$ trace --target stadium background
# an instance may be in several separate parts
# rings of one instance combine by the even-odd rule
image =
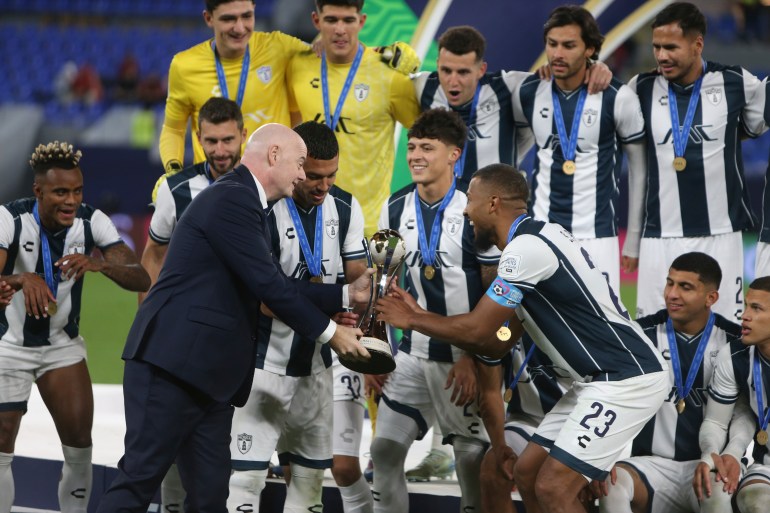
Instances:
[[[201,18],[204,0],[0,0],[0,33],[0,77],[0,148],[0,202],[30,194],[31,173],[26,163],[34,145],[56,139],[74,142],[84,152],[85,200],[108,212],[131,245],[141,252],[151,211],[148,205],[151,187],[162,172],[157,150],[157,138],[163,115],[163,96],[146,94],[141,98],[117,98],[119,69],[128,55],[139,65],[139,81],[149,85],[151,93],[162,87],[172,55],[212,36]],[[492,0],[365,0],[368,19],[360,37],[368,45],[382,45],[396,40],[411,41],[425,56],[422,70],[434,70],[436,55],[435,35],[452,25],[472,24],[487,36],[489,69],[531,69],[542,53],[542,20],[562,1]],[[88,343],[90,369],[95,383],[120,383],[123,375],[119,354],[136,308],[136,296],[119,289],[99,274],[87,276],[81,329]],[[598,0],[584,3],[595,14],[607,39],[601,56],[624,82],[635,73],[653,67],[648,19],[668,1]],[[709,26],[704,55],[710,60],[742,65],[763,79],[769,71],[768,8],[760,5],[743,31],[734,14],[738,2],[727,0],[695,1],[708,16]],[[313,0],[256,0],[257,30],[282,29],[309,41],[314,32],[308,20]],[[759,209],[770,147],[770,137],[743,142],[747,181],[755,213]],[[102,93],[92,101],[66,98],[66,73],[89,65],[101,81]],[[410,180],[404,161],[404,137],[401,138],[392,188],[396,189]],[[630,312],[635,310],[635,276],[624,275],[621,295]],[[755,234],[745,234],[747,283],[752,275]],[[531,170],[531,154],[521,167]],[[188,141],[187,158],[193,156]],[[621,192],[625,199],[625,176]],[[423,42],[412,39],[416,32]]]

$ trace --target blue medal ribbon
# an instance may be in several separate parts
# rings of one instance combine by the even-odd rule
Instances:
[[[297,234],[301,250],[305,258],[311,276],[318,277],[322,277],[322,271],[323,235],[323,204],[317,206],[315,229],[314,249],[311,251],[308,239],[304,229],[296,206],[292,198],[288,197],[286,201],[289,212]]]
[[[48,238],[40,220],[37,201],[36,200],[33,210],[33,216],[38,225],[40,234],[41,244],[41,250],[43,262],[45,280],[48,287],[51,291],[55,299],[57,297],[58,285],[60,280],[61,270],[57,269],[56,274],[54,275]]]
[[[481,88],[481,84],[478,82],[471,104],[469,116],[466,125],[469,132],[467,137],[460,157],[455,163],[454,170],[455,177],[459,178],[463,177],[468,146],[468,142],[470,138],[470,127],[475,123],[477,106],[479,100]]]
[[[364,49],[363,45],[359,43],[358,49],[340,93],[340,96],[336,105],[333,117],[330,117],[331,111],[329,100],[328,73],[328,68],[325,51],[321,60],[321,72],[322,92],[324,108],[325,122],[332,130],[335,130],[341,115],[342,108],[362,59]]]
[[[680,399],[684,400],[691,390],[702,362],[715,321],[715,315],[712,311],[699,341],[697,349],[690,367],[688,371],[684,387],[682,384],[682,373],[681,366],[673,323],[670,317],[667,319],[666,328],[677,393]]]
[[[556,84],[554,80],[552,87],[552,97],[554,113],[554,119],[560,142],[563,157],[565,161],[575,161],[578,138],[579,125],[587,95],[587,90],[585,86],[581,86],[572,122],[570,134],[567,135]]]
[[[753,379],[756,396],[758,411],[758,421],[760,430],[766,431],[768,426],[770,423],[770,408],[765,412],[762,394],[762,381],[761,374],[762,374],[759,350],[755,346],[753,358]]]
[[[208,180],[210,186],[215,180],[211,172],[210,166],[208,161],[207,160],[204,164],[204,175]]]
[[[512,224],[509,230],[507,239],[507,243],[510,243],[513,238],[515,233],[517,229],[520,224],[524,219],[530,217],[525,213],[516,218]]]
[[[435,261],[436,252],[440,236],[443,214],[452,199],[456,189],[456,177],[452,183],[447,193],[444,197],[433,220],[430,237],[430,241],[426,241],[426,235],[419,196],[416,190],[414,194],[418,236],[419,245],[422,256],[423,264],[433,266]]]
[[[250,51],[247,45],[245,53],[242,59],[242,66],[236,102],[239,107],[242,105],[250,67]],[[229,99],[228,87],[224,70],[214,40],[211,44],[214,53],[216,68],[220,89],[223,97]]]
[[[671,83],[669,81],[668,93],[668,101],[672,126],[672,135],[675,157],[683,157],[685,153],[688,137],[700,97],[701,84],[706,70],[706,64],[704,60],[702,63],[703,72],[699,78],[695,81],[689,101],[684,123],[680,128],[676,93]]]
[[[514,390],[516,387],[520,379],[522,374],[526,367],[534,352],[536,345],[533,343],[526,355],[520,367],[509,386],[510,390]],[[522,346],[523,348],[523,342],[521,342]],[[505,325],[507,326],[507,321]]]

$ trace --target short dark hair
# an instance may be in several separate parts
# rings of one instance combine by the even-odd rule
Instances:
[[[230,3],[239,0],[205,0],[205,5],[206,9],[209,13],[213,13],[216,8],[223,4]],[[252,4],[255,5],[255,0],[251,0]]]
[[[472,52],[476,52],[476,62],[483,60],[485,52],[486,42],[484,37],[478,30],[471,26],[466,25],[464,26],[457,26],[448,28],[440,37],[438,41],[438,50],[444,48],[448,51],[456,55],[463,55]]]
[[[755,279],[749,286],[750,290],[751,289],[767,292],[770,292],[770,276],[764,276]]]
[[[684,36],[688,36],[693,34],[700,35],[705,37],[707,29],[707,22],[705,17],[701,11],[693,4],[688,2],[674,2],[660,11],[654,19],[652,25],[652,29],[673,23],[677,23],[682,30]]]
[[[37,146],[30,158],[29,164],[32,168],[35,175],[43,175],[53,168],[68,170],[74,169],[79,167],[79,162],[82,156],[81,151],[75,150],[71,144],[64,142],[55,141],[45,145],[41,144]]]
[[[594,59],[598,58],[604,38],[594,17],[589,11],[582,7],[577,5],[566,5],[555,8],[550,14],[544,26],[543,31],[544,42],[547,41],[547,36],[550,30],[557,27],[561,27],[574,24],[579,26],[581,30],[581,37],[587,48],[593,48],[594,52],[591,58]]]
[[[309,157],[319,160],[331,160],[339,154],[339,145],[333,130],[324,124],[311,121],[307,121],[295,127],[294,130],[303,140],[307,147]]]
[[[701,252],[690,252],[678,256],[669,267],[676,270],[695,273],[704,284],[713,286],[717,291],[720,287],[722,276],[722,271],[717,261],[711,256]]]
[[[212,97],[203,104],[199,111],[198,124],[199,131],[203,120],[216,125],[229,121],[236,121],[239,130],[243,129],[244,123],[242,113],[240,108],[236,102],[223,97]]]
[[[421,113],[407,133],[407,138],[419,138],[436,139],[447,145],[453,145],[462,149],[465,144],[467,133],[467,129],[461,117],[456,112],[443,108],[437,108],[433,109],[429,109]]]
[[[490,186],[492,190],[498,191],[500,196],[510,200],[517,200],[528,201],[529,197],[529,189],[525,173],[510,165],[499,163],[495,163],[484,167],[476,171],[473,175],[472,179],[476,179]]]
[[[317,11],[319,12],[327,5],[339,6],[346,7],[355,7],[359,14],[363,8],[364,0],[315,0]]]

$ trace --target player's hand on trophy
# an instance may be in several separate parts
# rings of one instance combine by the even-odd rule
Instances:
[[[344,311],[336,314],[331,317],[333,321],[340,325],[351,327],[358,327],[358,322],[360,315],[354,312]]]
[[[367,349],[362,346],[357,338],[363,335],[361,330],[357,328],[353,328],[341,325],[337,325],[335,332],[329,342],[330,347],[336,352],[341,360],[354,361],[368,361],[371,357]]]
[[[350,306],[361,306],[366,307],[371,297],[372,275],[377,271],[373,268],[368,268],[365,272],[349,285],[348,292],[349,296]]]
[[[414,313],[422,310],[412,298],[411,301],[406,298],[411,296],[401,289],[394,286],[388,296],[381,297],[376,304],[376,310],[378,313],[378,319],[396,328],[403,329],[411,329],[410,318]]]

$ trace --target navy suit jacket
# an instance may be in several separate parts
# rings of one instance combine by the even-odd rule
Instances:
[[[242,406],[248,397],[255,367],[256,331],[258,324],[260,302],[264,302],[274,314],[303,337],[314,340],[328,327],[329,315],[342,310],[342,287],[290,280],[284,274],[272,255],[267,217],[261,204],[253,176],[243,165],[219,179],[195,197],[180,219],[174,231],[159,279],[140,307],[128,336],[123,359],[144,361],[161,368],[217,401]]]

